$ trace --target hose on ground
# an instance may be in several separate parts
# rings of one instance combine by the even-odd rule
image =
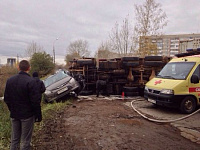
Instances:
[[[131,102],[131,106],[134,110],[135,111],[144,118],[152,122],[163,123],[170,123],[182,120],[187,118],[199,112],[200,112],[200,109],[199,109],[194,112],[190,114],[176,119],[170,120],[161,120],[150,118],[146,116],[137,110],[133,105],[134,101],[135,102],[139,100],[134,100],[132,101]],[[141,101],[143,101],[142,99]]]

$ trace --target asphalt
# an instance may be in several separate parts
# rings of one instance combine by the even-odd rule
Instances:
[[[109,100],[117,100],[115,99],[122,100],[123,103],[124,101],[124,104],[132,108],[131,103],[133,101],[134,101],[133,106],[140,112],[146,116],[147,116],[153,119],[164,120],[173,120],[184,117],[188,114],[183,114],[177,109],[167,108],[153,105],[153,104],[147,101],[142,97],[130,97],[112,96],[108,97],[100,96],[100,98],[103,98]],[[182,136],[198,144],[200,144],[200,125],[199,121],[200,115],[200,111],[195,114],[185,119],[169,123],[172,125],[172,126],[179,129]],[[92,95],[90,96],[79,96],[79,99],[92,100],[96,98],[96,96]]]
[[[167,108],[161,107],[156,106],[151,103],[147,101],[142,97],[138,97],[136,98],[138,101],[133,102],[133,106],[140,112],[146,116],[147,116],[154,119],[163,120],[172,120],[184,117],[188,114],[181,114],[181,112],[177,109]],[[199,121],[200,115],[200,111],[195,114],[185,119],[178,121],[177,121],[170,123],[173,126],[179,129],[182,136],[192,141],[193,142],[200,144],[200,125]],[[131,102],[126,102],[126,105],[132,107],[130,103]],[[133,99],[134,101],[134,98],[132,98]]]

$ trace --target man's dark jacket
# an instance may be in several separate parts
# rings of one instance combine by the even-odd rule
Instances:
[[[37,117],[41,117],[41,109],[39,95],[36,84],[35,80],[27,73],[22,71],[20,71],[17,75],[13,76],[7,80],[4,96],[4,100],[8,107],[10,111],[10,117],[12,118],[21,119],[25,119],[35,115]]]
[[[38,95],[39,93],[38,97],[40,98],[40,101],[42,97],[42,93],[44,93],[46,89],[46,88],[43,81],[40,80],[39,77],[34,77],[35,81],[36,81],[36,85],[38,89]]]

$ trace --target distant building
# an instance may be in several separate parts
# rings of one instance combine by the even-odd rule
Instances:
[[[170,35],[152,36],[147,36],[144,38],[146,42],[150,42],[153,44],[157,45],[157,55],[166,56],[174,56],[174,55],[179,53],[186,52],[186,49],[195,49],[200,48],[200,34],[178,34],[176,35]],[[140,42],[139,46],[140,46],[145,42],[140,40]]]
[[[16,58],[7,58],[7,65],[12,66],[16,66]]]

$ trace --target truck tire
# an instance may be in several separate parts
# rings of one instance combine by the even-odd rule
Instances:
[[[110,78],[111,77],[107,74],[103,74],[105,75],[99,75],[99,80],[105,80]]]
[[[124,86],[123,89],[124,92],[138,92],[138,87],[128,87]]]
[[[139,96],[139,92],[124,92],[124,95],[127,96]]]
[[[117,61],[108,61],[108,69],[117,69],[118,68],[118,64]]]
[[[126,67],[135,67],[139,66],[139,62],[123,62],[123,66]]]
[[[161,56],[147,56],[143,59],[146,61],[162,61],[163,59],[163,57]]]
[[[164,66],[166,64],[164,62],[158,61],[145,61],[144,64],[146,66],[159,67]]]
[[[99,69],[106,69],[108,65],[107,61],[100,61],[99,64]]]
[[[113,74],[116,75],[121,75],[125,74],[125,70],[123,69],[115,69],[117,70],[113,70]]]
[[[92,93],[94,92],[90,90],[88,91],[82,91],[78,94],[84,96],[85,96],[94,94]]]
[[[90,65],[95,65],[93,60],[91,59],[79,59],[78,61],[77,59],[77,64],[81,65],[79,66]]]
[[[184,113],[188,114],[194,112],[196,109],[197,103],[196,105],[196,101],[192,96],[188,96],[186,97],[181,101],[180,108],[181,112]]]
[[[122,60],[125,61],[139,61],[139,57],[122,57]]]

